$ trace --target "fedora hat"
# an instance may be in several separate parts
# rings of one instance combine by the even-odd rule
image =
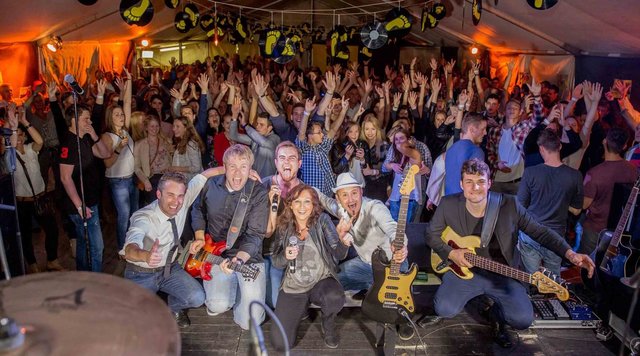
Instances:
[[[331,189],[335,194],[339,190],[344,188],[359,187],[363,188],[363,184],[357,181],[353,174],[349,172],[345,173],[341,173],[338,177],[336,183],[336,187]]]

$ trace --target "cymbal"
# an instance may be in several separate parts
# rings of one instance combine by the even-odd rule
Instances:
[[[181,347],[180,337],[176,323],[165,303],[156,295],[128,280],[106,274],[86,272],[57,272],[34,274],[0,282],[0,314],[13,318],[20,327],[26,330],[25,340],[23,345],[9,353],[19,355],[26,354],[67,355],[85,354],[110,355],[179,355]]]

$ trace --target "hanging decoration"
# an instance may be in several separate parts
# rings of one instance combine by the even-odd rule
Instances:
[[[190,25],[191,29],[195,28],[198,26],[200,18],[200,14],[198,9],[196,5],[192,4],[187,4],[189,5],[186,5],[183,11],[189,16]]]
[[[549,9],[557,4],[558,0],[527,0],[527,3],[533,8],[539,10],[544,10]]]
[[[373,54],[370,49],[364,46],[361,46],[358,53],[358,60],[359,62],[363,62],[369,60],[373,57]]]
[[[266,29],[261,31],[261,32],[258,44],[259,46],[261,55],[266,58],[271,58],[274,52],[275,47],[282,34],[280,30],[274,29]]]
[[[275,45],[273,50],[272,57],[276,63],[285,64],[291,62],[295,57],[297,53],[297,46],[291,40],[291,38],[281,33],[281,34]]]
[[[90,6],[95,4],[98,1],[96,0],[78,0],[80,3],[86,6]]]
[[[446,8],[443,4],[438,2],[439,3],[434,4],[431,10],[431,13],[434,18],[439,21],[445,18],[447,12]]]
[[[386,21],[385,28],[387,32],[390,37],[401,38],[408,34],[410,32],[412,24],[412,17],[406,9],[402,8],[394,8],[388,12],[385,17]]]
[[[204,14],[200,19],[200,26],[201,28],[207,35],[209,37],[213,36],[213,31],[210,36],[209,31],[211,31],[215,28],[215,20],[212,15],[208,14]]]
[[[438,19],[434,16],[432,8],[431,10],[430,10],[425,7],[422,12],[421,19],[421,31],[424,32],[427,28],[431,29],[436,28],[439,22]]]
[[[350,52],[347,45],[348,39],[348,34],[345,26],[337,25],[334,30],[330,31],[327,35],[327,52],[332,59],[337,60],[344,61],[348,61],[350,56]]]
[[[366,25],[361,28],[360,35],[361,41],[364,46],[369,49],[377,49],[383,47],[387,43],[388,37],[385,27],[382,23],[378,22]]]
[[[479,23],[481,18],[482,12],[482,0],[473,0],[472,7],[472,20],[474,25],[477,26]]]
[[[180,0],[164,0],[165,5],[169,8],[171,9],[175,9],[179,6],[180,2]]]
[[[182,33],[186,33],[190,31],[192,28],[192,22],[188,13],[181,11],[176,14],[176,15],[174,19],[174,26],[178,32]]]
[[[135,25],[142,27],[147,25],[152,20],[154,13],[154,9],[150,0],[121,0],[119,10],[122,19],[130,26]]]

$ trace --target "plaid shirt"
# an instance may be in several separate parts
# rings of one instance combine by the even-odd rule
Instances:
[[[305,141],[301,141],[296,137],[295,142],[296,146],[300,148],[302,152],[302,166],[300,170],[300,178],[304,183],[316,188],[329,197],[333,196],[332,188],[335,188],[335,177],[329,161],[329,151],[331,150],[334,140],[327,138],[325,133],[322,142],[318,145],[310,145]]]
[[[526,119],[520,121],[511,127],[511,137],[523,157],[524,157],[523,146],[525,140],[531,130],[540,124],[544,118],[542,112],[543,107],[541,102],[539,99],[534,102],[533,109],[533,114]],[[498,155],[498,151],[503,129],[506,122],[501,125],[489,128],[487,136],[487,156],[493,177],[498,167],[499,158]]]

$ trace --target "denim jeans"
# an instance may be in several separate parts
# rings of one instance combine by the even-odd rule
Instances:
[[[389,201],[389,208],[392,218],[396,221],[398,221],[398,218],[400,206],[401,201]],[[407,218],[406,222],[409,223],[413,221],[414,212],[415,212],[418,205],[416,200],[411,199],[409,202],[407,212]]]
[[[519,236],[518,248],[524,268],[527,273],[533,273],[539,270],[540,265],[544,265],[545,268],[559,277],[560,273],[562,258],[550,250],[542,246],[537,242],[533,240],[527,235],[524,232],[520,231]]]
[[[276,305],[280,287],[284,273],[284,269],[275,268],[272,264],[272,260],[270,255],[264,256],[265,266],[265,275],[267,279],[266,284],[266,304],[274,310]]]
[[[266,288],[265,263],[257,263],[252,265],[259,268],[260,272],[255,280],[247,280],[238,272],[233,272],[228,275],[223,272],[218,265],[212,266],[211,273],[212,279],[208,281],[203,282],[206,298],[205,303],[210,312],[217,313],[222,313],[233,308],[235,323],[245,330],[249,329],[250,321],[249,306],[252,301],[257,300],[263,302],[265,301]],[[266,314],[262,308],[254,308],[253,315],[259,324],[263,322]]]
[[[138,211],[138,191],[135,185],[133,176],[128,178],[108,178],[110,188],[113,202],[117,213],[117,225],[116,229],[118,245],[118,251],[121,250],[124,245],[126,233],[129,226],[129,219],[133,212]]]
[[[102,257],[104,247],[100,223],[98,204],[87,207],[92,211],[92,215],[87,221],[87,234],[90,248],[91,268],[89,268],[89,263],[86,257],[86,244],[84,236],[83,219],[79,214],[68,215],[75,227],[77,237],[76,254],[76,269],[80,271],[85,271],[102,272]]]
[[[340,264],[339,267],[340,271],[337,276],[344,290],[354,290],[358,291],[362,290],[369,289],[373,283],[373,273],[372,266],[359,257],[355,257]],[[400,268],[403,272],[408,270],[409,266],[408,260],[405,259]]]
[[[154,293],[161,291],[168,295],[168,305],[172,312],[177,312],[184,309],[200,307],[204,302],[205,296],[203,288],[195,279],[185,272],[181,266],[177,263],[173,263],[171,267],[171,274],[166,278],[164,278],[164,271],[152,272],[142,272],[125,269],[124,277],[145,288]]]
[[[452,318],[461,312],[469,300],[481,295],[486,295],[494,300],[500,311],[498,318],[502,320],[515,329],[520,330],[527,329],[532,323],[534,319],[533,308],[524,286],[519,281],[477,268],[473,268],[474,278],[467,280],[461,279],[451,271],[444,274],[441,284],[434,297],[434,307],[437,315],[446,318]]]

